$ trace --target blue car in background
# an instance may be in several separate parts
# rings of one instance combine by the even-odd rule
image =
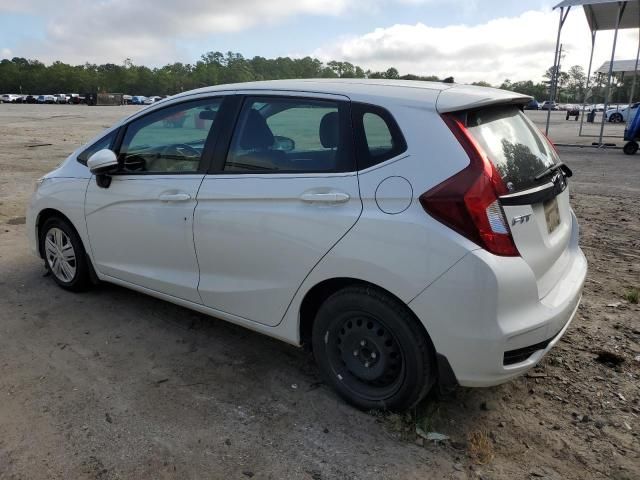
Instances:
[[[524,109],[527,110],[539,110],[540,106],[536,99],[532,99],[529,103],[525,105]]]
[[[143,105],[147,97],[143,96],[133,96],[131,100],[131,104],[138,105]]]

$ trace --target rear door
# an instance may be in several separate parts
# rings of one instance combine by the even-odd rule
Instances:
[[[510,193],[500,198],[517,249],[536,275],[539,297],[544,297],[561,277],[570,258],[568,247],[572,233],[573,223],[565,171],[553,167],[559,160],[555,149],[517,106],[494,106],[468,112],[466,122],[469,131],[496,167]]]
[[[345,97],[322,95],[304,97],[280,93],[276,95],[238,97],[238,118],[227,149],[216,152],[216,169],[206,176],[198,193],[194,224],[194,238],[200,270],[199,292],[204,304],[221,311],[268,325],[275,325],[279,323],[296,291],[310,271],[356,222],[362,210],[354,159],[349,117],[349,102]]]

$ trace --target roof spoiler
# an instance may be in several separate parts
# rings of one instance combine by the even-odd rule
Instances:
[[[439,113],[443,113],[474,109],[498,104],[503,105],[507,104],[520,105],[524,105],[531,101],[532,97],[509,91],[492,88],[467,85],[458,85],[454,87],[440,92],[436,102],[436,109]]]

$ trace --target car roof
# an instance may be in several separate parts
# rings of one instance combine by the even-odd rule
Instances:
[[[306,94],[327,94],[340,95],[354,101],[376,104],[391,109],[399,105],[423,108],[429,110],[434,110],[440,113],[451,112],[497,104],[514,104],[523,105],[529,102],[532,97],[509,91],[486,87],[438,82],[382,79],[299,79],[259,81],[211,86],[180,93],[158,101],[122,120],[123,123],[155,110],[196,95],[214,94],[218,92],[237,92],[248,93],[275,92],[279,91]]]
[[[337,78],[333,79],[300,79],[260,81],[212,86],[186,92],[170,97],[173,99],[188,95],[226,91],[286,91],[343,95],[355,101],[370,101],[375,100],[384,103],[399,101],[410,101],[435,106],[437,103],[437,110],[441,112],[452,111],[492,104],[510,102],[527,103],[531,97],[508,91],[492,88],[439,82],[406,80],[378,79],[352,79]]]
[[[258,81],[230,84],[225,84],[201,88],[196,92],[212,92],[224,90],[279,90],[298,91],[345,94],[349,93],[356,94],[364,92],[375,92],[386,91],[390,87],[404,89],[413,89],[428,90],[436,92],[450,88],[455,84],[447,84],[440,82],[384,79],[330,78],[312,79],[293,79]]]

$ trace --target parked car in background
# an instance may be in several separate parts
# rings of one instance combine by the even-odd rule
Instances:
[[[608,122],[617,123],[626,122],[633,119],[637,113],[640,102],[638,102],[631,105],[631,107],[627,106],[620,108],[613,108],[606,110],[605,117]]]
[[[566,185],[571,172],[545,137],[520,109],[530,98],[510,91],[435,82],[379,81],[333,79],[258,82],[212,87],[176,95],[130,116],[79,148],[59,167],[38,181],[27,212],[26,229],[32,251],[43,259],[55,283],[73,292],[90,287],[93,278],[131,288],[311,349],[326,383],[350,402],[363,409],[408,410],[435,386],[488,386],[503,383],[533,368],[560,339],[577,312],[588,264],[578,245],[578,226]]]
[[[125,95],[127,94],[123,95],[123,103],[126,105],[132,104],[132,98],[134,98],[130,95]]]
[[[76,93],[70,93],[72,94],[67,94],[68,102],[68,103],[73,104],[78,104],[82,103],[82,99],[80,95]]]
[[[56,103],[56,97],[53,95],[39,95],[37,98],[37,103],[44,104],[52,104]]]
[[[138,96],[133,96],[131,100],[131,103],[135,105],[143,105],[147,98],[148,97],[136,95]]]
[[[526,110],[537,110],[541,107],[536,99],[533,99],[527,103],[524,108]]]
[[[54,94],[55,102],[55,103],[62,104],[66,104],[70,103],[68,101],[69,99],[66,94],[56,94],[55,96]]]
[[[559,107],[557,103],[552,101],[544,101],[540,108],[542,110],[559,110]]]
[[[143,102],[143,104],[148,105],[152,104],[162,99],[162,97],[158,96],[150,96],[152,97],[147,97]]]
[[[0,98],[3,104],[4,103],[15,103],[16,99],[20,98],[22,96],[18,94],[3,94]]]
[[[28,103],[30,104],[37,103],[37,96],[31,95],[24,95],[17,99],[16,99],[15,103]]]

